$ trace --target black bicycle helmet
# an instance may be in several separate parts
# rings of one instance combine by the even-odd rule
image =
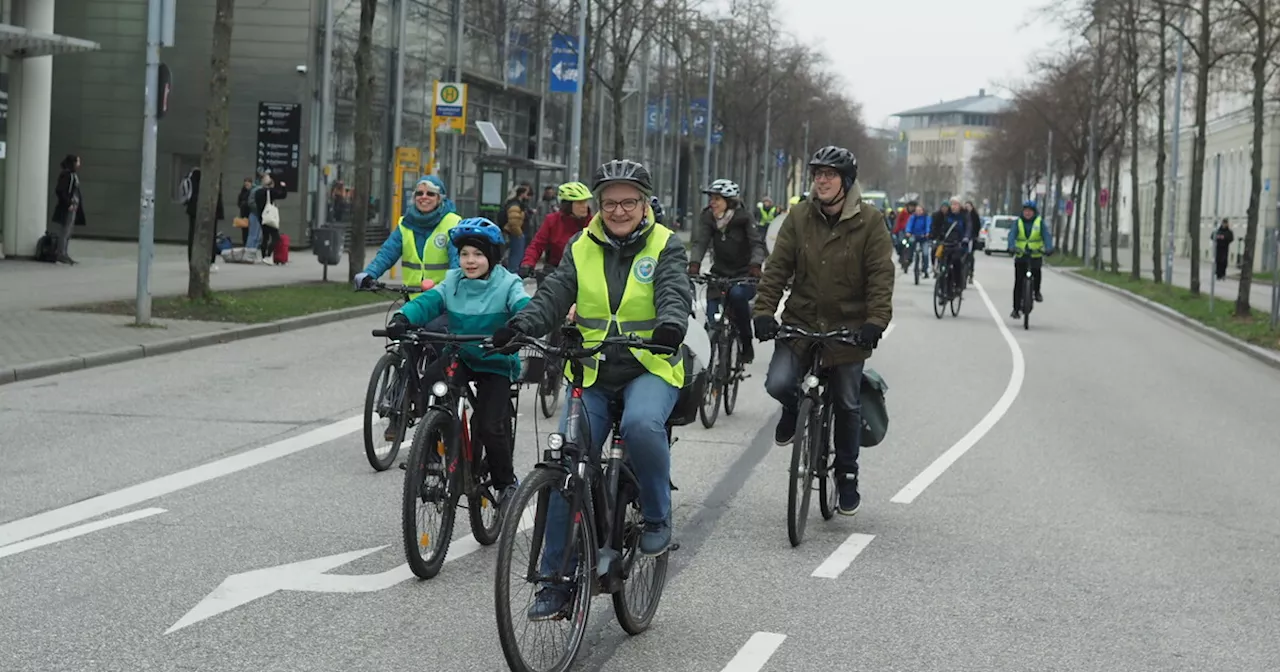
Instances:
[[[857,160],[853,153],[844,148],[833,146],[827,146],[818,150],[813,156],[809,163],[810,170],[821,167],[828,167],[837,171],[849,183],[857,180]]]
[[[625,159],[615,159],[600,166],[595,173],[592,191],[598,194],[604,186],[612,183],[623,182],[634,185],[643,193],[646,198],[652,196],[653,190],[652,180],[649,170],[641,163]]]

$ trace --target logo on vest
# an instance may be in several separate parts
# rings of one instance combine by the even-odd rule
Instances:
[[[433,245],[439,249],[444,249],[447,244],[447,238],[445,234],[441,233],[436,235],[433,240]]]
[[[633,277],[640,283],[648,284],[652,282],[656,269],[657,261],[654,257],[646,256],[636,261],[633,270]]]

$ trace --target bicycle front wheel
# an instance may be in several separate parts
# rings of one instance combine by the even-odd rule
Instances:
[[[365,453],[371,467],[380,472],[388,469],[394,462],[407,431],[411,406],[408,391],[408,377],[401,367],[401,357],[396,353],[388,352],[383,354],[374,367],[367,390],[364,408],[363,437]]]
[[[534,605],[538,592],[548,588],[538,583],[545,549],[544,534],[550,523],[548,516],[551,499],[560,497],[559,485],[565,474],[557,469],[539,468],[529,474],[506,504],[499,539],[495,578],[495,616],[501,647],[510,669],[519,672],[563,672],[570,668],[583,643],[590,609],[593,575],[591,571],[595,540],[591,525],[581,525],[572,542],[574,554],[579,560],[576,567],[571,566],[568,571],[571,581],[556,587],[568,591],[570,597],[564,608],[552,617],[535,621],[528,617],[528,609]],[[561,526],[572,519],[566,514]],[[551,561],[559,564],[559,556]]]
[[[447,448],[452,431],[453,417],[444,411],[431,410],[415,434],[407,464],[402,497],[402,530],[406,559],[413,573],[421,579],[430,579],[437,575],[443,565],[451,541],[459,497],[456,479],[449,476],[444,463],[453,456]]]
[[[699,415],[704,428],[712,428],[717,420],[722,393],[722,381],[720,375],[720,360],[724,355],[717,340],[713,340],[711,344],[711,351],[710,358],[707,364],[707,370],[710,375],[699,410]]]
[[[741,374],[739,370],[741,366],[741,344],[738,338],[737,334],[733,334],[725,350],[725,355],[722,359],[721,368],[724,385],[722,396],[725,414],[731,416],[735,410]]]
[[[945,312],[947,303],[946,290],[946,280],[945,276],[937,276],[933,294],[933,306],[935,315],[937,319],[942,319]]]
[[[813,408],[813,399],[805,397],[799,402],[796,429],[794,434],[788,495],[788,534],[791,545],[796,547],[801,543],[807,523],[811,498],[814,473],[811,454],[814,449],[810,427]]]

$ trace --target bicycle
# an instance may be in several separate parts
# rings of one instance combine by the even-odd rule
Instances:
[[[745,367],[742,363],[740,335],[735,324],[728,316],[728,293],[732,287],[743,284],[753,284],[758,282],[757,278],[748,277],[732,278],[704,274],[690,277],[693,283],[706,285],[708,296],[714,289],[721,292],[721,308],[714,317],[710,333],[711,355],[705,369],[711,373],[698,411],[704,428],[712,428],[717,420],[722,399],[726,415],[732,415],[735,409],[740,382],[750,376],[745,374]]]
[[[822,350],[829,345],[838,343],[867,348],[848,328],[825,332],[813,332],[797,327],[783,324],[774,338],[779,341],[808,340],[806,348],[809,361],[808,370],[799,382],[801,394],[797,408],[797,425],[793,436],[788,493],[788,537],[793,548],[801,543],[807,526],[814,479],[818,480],[820,514],[824,520],[830,520],[838,509],[838,492],[832,473],[835,467],[834,436],[834,402],[827,380],[829,369],[820,366]]]
[[[564,434],[551,433],[541,459],[505,505],[495,575],[495,613],[502,651],[512,671],[567,671],[582,648],[592,596],[609,593],[618,622],[627,633],[637,636],[651,626],[665,583],[669,553],[680,546],[674,543],[659,557],[643,556],[639,551],[639,538],[644,521],[639,504],[639,484],[628,462],[620,433],[622,401],[610,401],[611,440],[607,454],[595,454],[583,396],[584,361],[595,356],[605,347],[615,345],[646,349],[656,354],[669,354],[675,351],[631,336],[616,336],[591,345],[556,347],[528,337],[519,337],[519,344],[559,356],[569,363],[570,388]],[[511,602],[514,574],[516,586],[524,585],[533,589],[523,609],[528,610],[539,587],[563,586],[572,592],[564,609],[547,621],[524,621],[518,631]],[[529,663],[517,637],[532,625],[541,623],[566,624],[570,630],[562,638],[566,645],[547,666]],[[562,556],[548,559],[547,565],[557,570],[543,574],[540,558],[551,497],[563,496],[568,524]],[[526,564],[514,561],[516,537],[525,527],[533,527],[532,543]],[[694,413],[678,400],[665,426],[669,443],[673,426],[690,423]],[[537,500],[531,522],[525,507]],[[631,588],[647,589],[647,596],[632,594]],[[651,569],[647,579],[639,578]]]
[[[931,241],[927,238],[915,238],[913,248],[913,257],[912,264],[914,268],[914,284],[919,285],[922,273],[928,278],[928,268],[921,268],[924,263],[931,263],[932,256],[932,248]]]
[[[461,497],[466,494],[471,530],[480,545],[491,545],[497,541],[500,521],[496,497],[481,450],[472,440],[468,420],[469,410],[475,403],[475,395],[469,384],[462,384],[458,379],[460,344],[484,342],[489,336],[461,335],[414,330],[407,333],[404,339],[420,344],[431,343],[443,345],[441,356],[444,379],[432,383],[424,417],[415,434],[407,462],[402,497],[402,531],[406,559],[414,575],[428,580],[439,574],[451,542],[456,513]],[[422,524],[421,517],[434,511],[440,515],[437,525]],[[511,398],[518,408],[517,386],[513,385]],[[511,436],[515,437],[515,418],[518,413],[512,412]],[[374,336],[386,336],[386,330],[374,330]],[[425,505],[420,513],[419,504]]]
[[[933,300],[933,308],[937,319],[942,319],[949,303],[952,317],[957,317],[963,298],[960,289],[960,281],[954,277],[955,271],[948,257],[951,250],[958,249],[959,243],[944,243],[937,245],[936,257],[940,260],[940,270],[937,272]]]
[[[1034,305],[1034,280],[1032,272],[1032,258],[1028,258],[1026,268],[1024,272],[1022,284],[1022,290],[1020,294],[1021,302],[1020,311],[1022,315],[1024,330],[1029,330],[1029,319],[1030,313]],[[1047,252],[1044,256],[1051,256],[1053,252]]]
[[[371,467],[379,472],[387,470],[392,465],[409,430],[421,415],[413,410],[421,399],[419,379],[432,351],[418,348],[416,344],[390,338],[385,347],[385,351],[375,365],[367,388],[364,406],[363,438],[365,453]],[[400,294],[401,298],[392,304],[392,308],[407,300],[409,295],[422,291],[419,287],[391,286],[378,282],[370,289],[358,291],[391,291]],[[379,432],[375,424],[382,420],[388,420],[388,425]]]

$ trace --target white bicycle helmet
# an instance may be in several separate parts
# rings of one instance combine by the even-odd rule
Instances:
[[[713,195],[719,195],[727,199],[738,199],[741,192],[739,185],[737,183],[727,179],[718,179],[710,183],[712,184],[703,191],[704,194]]]

